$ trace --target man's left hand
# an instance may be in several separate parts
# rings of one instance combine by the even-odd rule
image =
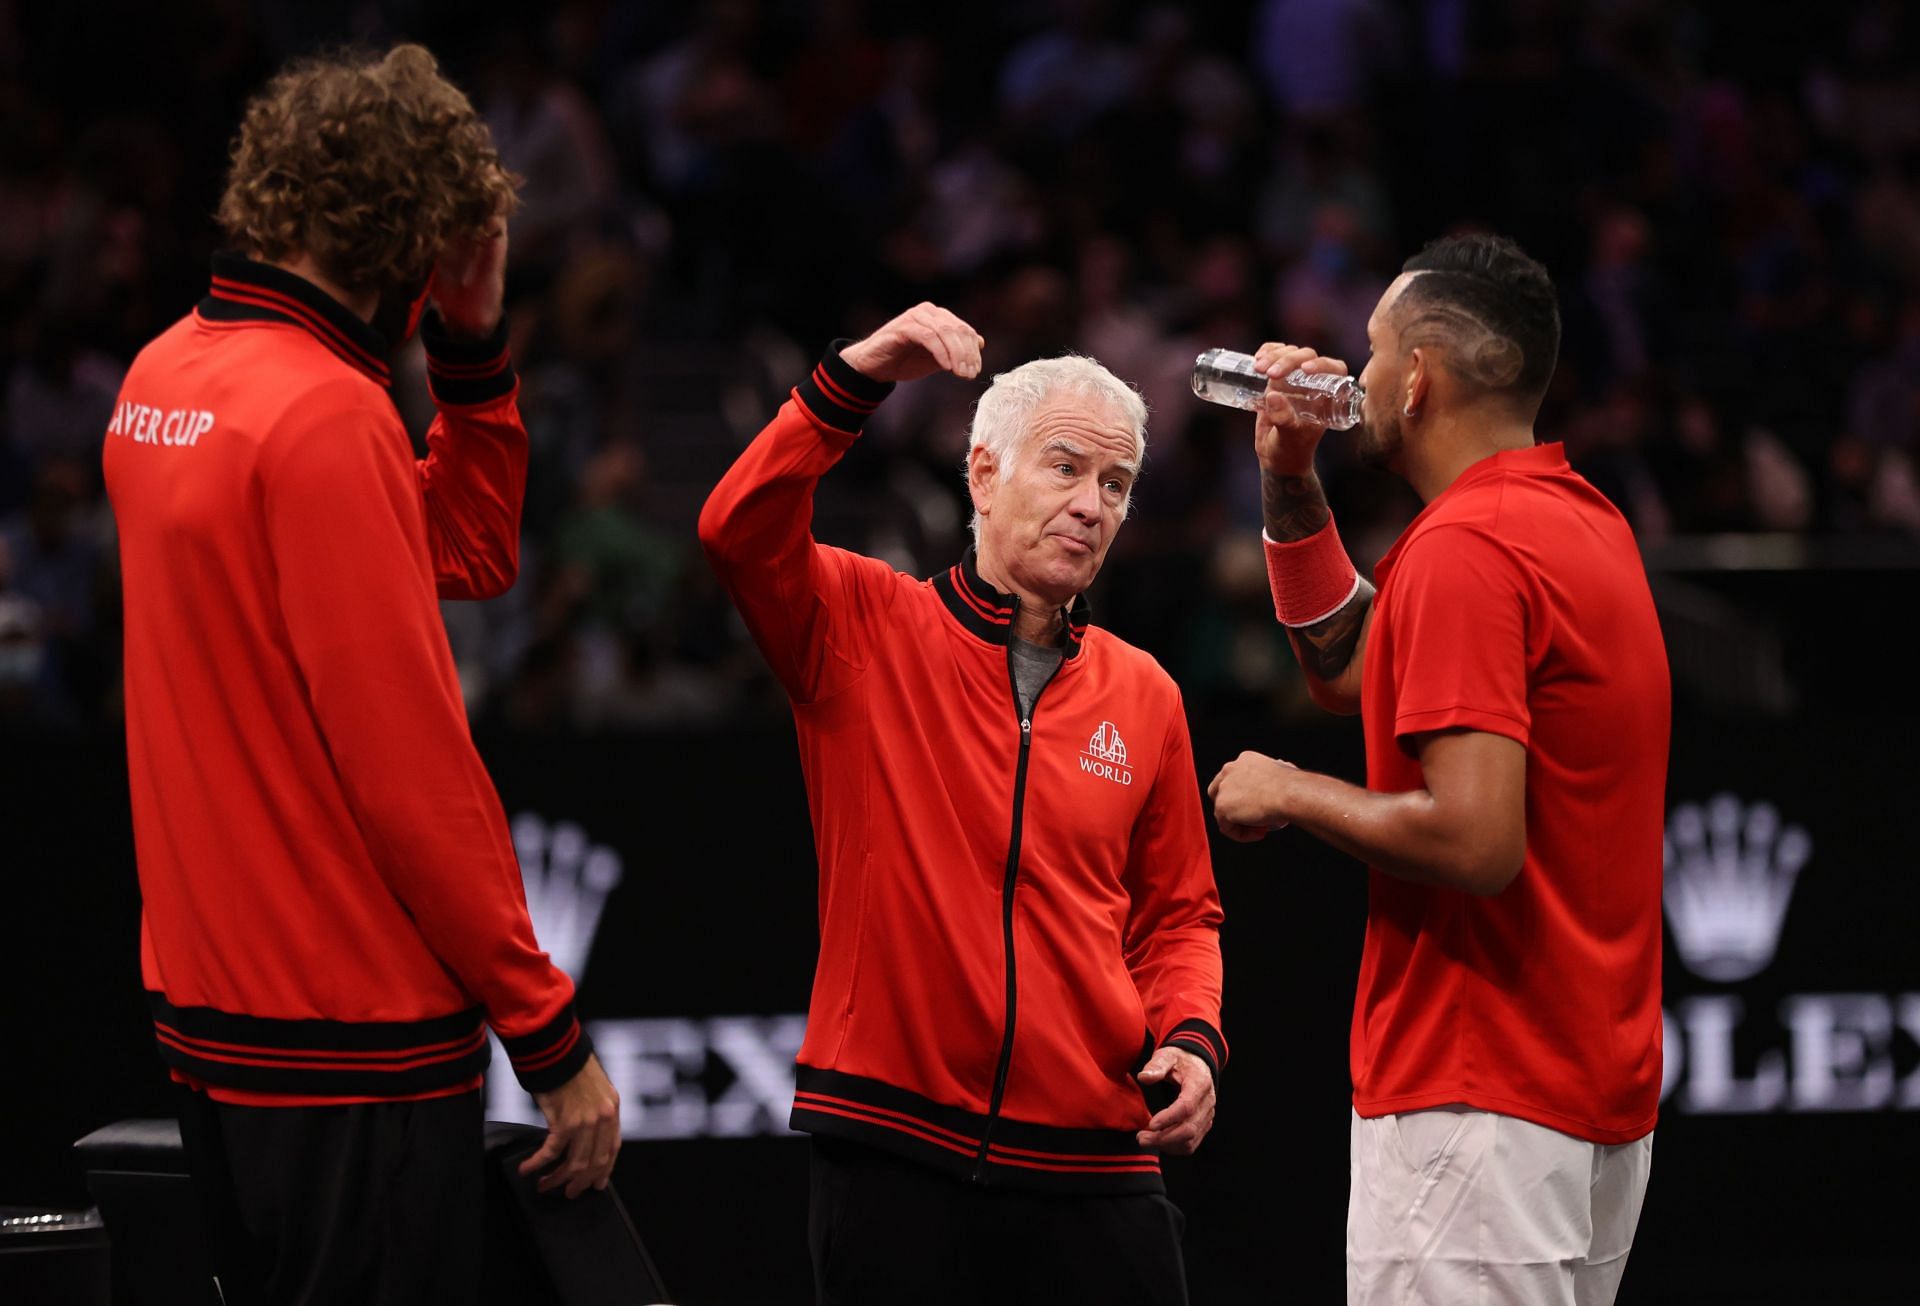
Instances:
[[[431,288],[432,299],[449,333],[477,340],[491,336],[502,316],[504,303],[504,276],[508,245],[507,222],[502,216],[482,235],[454,239],[444,247],[436,263]]]
[[[1230,838],[1244,842],[1257,841],[1270,830],[1284,827],[1291,820],[1284,797],[1291,773],[1298,775],[1298,768],[1289,762],[1247,751],[1223,768],[1209,785],[1208,792],[1219,828]]]
[[[1216,1090],[1211,1070],[1206,1062],[1194,1054],[1172,1046],[1159,1049],[1136,1077],[1144,1084],[1159,1083],[1170,1076],[1180,1088],[1176,1100],[1149,1120],[1147,1129],[1139,1132],[1135,1138],[1140,1145],[1177,1155],[1190,1155],[1198,1148],[1213,1123],[1216,1107]]]

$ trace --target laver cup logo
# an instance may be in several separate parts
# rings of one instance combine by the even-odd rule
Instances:
[[[1812,854],[1812,840],[1801,826],[1783,825],[1776,809],[1766,802],[1745,804],[1730,794],[1721,794],[1704,806],[1688,802],[1672,809],[1664,848],[1665,876],[1664,905],[1677,949],[1689,970],[1706,979],[1724,982],[1743,980],[1757,974],[1773,961],[1796,879]]]
[[[790,1135],[785,1124],[793,1093],[792,1063],[804,1037],[804,1014],[765,1016],[660,1017],[587,1021],[601,1064],[621,1097],[624,1136],[650,1139]],[[616,849],[595,842],[580,825],[523,811],[512,820],[512,834],[522,873],[529,912],[539,943],[577,983],[585,977],[608,899],[626,880],[624,859]],[[515,1080],[504,1052],[497,1048],[486,1086],[488,1118],[542,1124],[545,1118]]]
[[[1787,915],[1803,870],[1812,867],[1816,843],[1806,829],[1784,819],[1773,804],[1722,793],[1703,803],[1683,802],[1670,811],[1664,849],[1664,907],[1675,948],[1687,972],[1705,984],[1681,982],[1664,1013],[1663,1100],[1683,1113],[1732,1115],[1778,1112],[1855,1112],[1920,1109],[1920,993],[1838,992],[1781,994],[1764,982],[1781,949]]]
[[[1127,748],[1117,728],[1111,721],[1103,721],[1091,737],[1079,760],[1081,770],[1124,786],[1132,784],[1132,773],[1127,767]]]

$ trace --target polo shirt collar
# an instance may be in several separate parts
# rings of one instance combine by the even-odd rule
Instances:
[[[1414,535],[1421,524],[1450,497],[1464,488],[1499,475],[1548,475],[1568,473],[1571,469],[1562,442],[1552,442],[1521,449],[1504,450],[1483,458],[1468,467],[1418,514],[1374,567],[1375,585],[1383,584],[1406,544]]]

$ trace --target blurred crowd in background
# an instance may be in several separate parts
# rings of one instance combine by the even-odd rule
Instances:
[[[1097,619],[1159,654],[1195,705],[1287,710],[1302,694],[1266,599],[1249,416],[1195,401],[1186,382],[1196,352],[1283,338],[1363,363],[1367,314],[1403,259],[1433,236],[1475,225],[1512,234],[1556,276],[1566,328],[1559,370],[1538,429],[1619,505],[1646,543],[1708,532],[1920,535],[1920,85],[1912,58],[1920,15],[1896,0],[1800,7],[1653,0],[1249,0],[1194,5],[1028,0],[917,7],[856,0],[560,0],[491,22],[483,5],[411,0],[325,6],[243,0],[41,5],[0,2],[0,724],[86,730],[118,719],[116,536],[98,472],[103,432],[127,361],[203,294],[225,154],[245,100],[284,59],[341,42],[425,41],[482,111],[508,164],[528,179],[513,230],[508,299],[532,456],[520,582],[504,599],[446,609],[475,724],[534,732],[694,726],[780,712],[781,699],[699,556],[691,527],[706,490],[833,337],[859,335],[922,298],[950,306],[986,335],[989,372],[1069,349],[1094,356],[1141,389],[1151,408],[1148,472],[1092,600]],[[924,575],[950,564],[966,544],[961,464],[976,385],[943,378],[901,388],[819,495],[817,534]],[[1419,506],[1392,478],[1355,468],[1332,436],[1323,469],[1347,542],[1369,566]],[[416,432],[432,415],[417,350],[403,356],[394,396]]]

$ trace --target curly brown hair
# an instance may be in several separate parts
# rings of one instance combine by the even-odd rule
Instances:
[[[231,153],[231,171],[216,215],[230,240],[256,257],[274,262],[306,253],[329,279],[350,292],[414,291],[425,282],[442,245],[451,238],[479,234],[516,205],[519,179],[503,167],[488,130],[463,92],[440,75],[434,57],[422,46],[402,43],[383,55],[354,52],[301,61],[280,72],[248,106]]]

